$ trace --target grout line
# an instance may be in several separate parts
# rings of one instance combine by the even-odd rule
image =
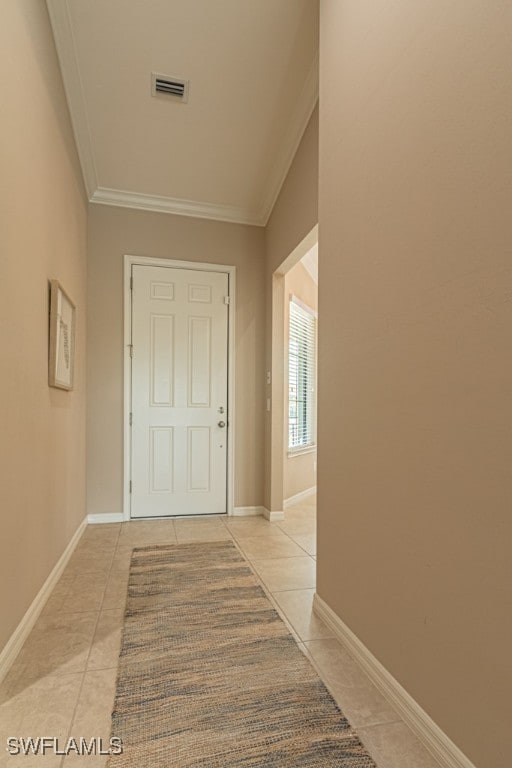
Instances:
[[[314,559],[316,558],[316,554],[313,554],[310,552],[302,545],[298,542],[292,538],[291,540],[296,544],[296,546],[300,547],[304,552],[306,554]]]
[[[116,543],[108,571],[99,611],[97,613],[96,621],[92,635],[91,641],[85,662],[80,688],[71,717],[67,737],[68,741],[72,734],[72,730],[79,704],[84,686],[86,676],[88,669],[88,665],[95,639],[103,606],[104,598],[109,579],[112,572],[113,562],[114,557],[121,531],[121,525],[116,539]],[[62,766],[64,762],[64,756],[59,764]]]
[[[373,723],[366,725],[359,725],[355,726],[350,723],[352,728],[356,731],[359,736],[359,730],[367,730],[400,724],[405,726],[420,745],[421,743],[402,719],[401,720],[397,713],[397,720],[386,720]],[[422,745],[425,750],[426,748]]]
[[[118,665],[114,666],[106,666],[96,667],[93,669],[88,670],[87,673],[98,672],[106,671],[111,670],[116,670],[117,672],[118,666]]]
[[[69,739],[73,736],[72,731],[74,722],[78,707],[79,702],[81,697],[85,679],[85,669],[82,674],[82,678],[77,698],[71,715],[68,729],[67,734],[66,742],[69,742]],[[62,757],[60,764],[58,764],[62,766],[64,762],[64,757]],[[96,628],[93,633],[93,638],[96,630]],[[92,646],[92,640],[91,642],[91,648]],[[87,667],[87,661],[85,665]]]
[[[282,610],[275,600],[272,593],[260,576],[255,570],[251,562],[246,557],[237,542],[235,541],[235,545],[240,553],[248,564],[253,574],[256,578],[268,599],[283,621],[292,636],[296,642],[301,642],[301,641],[296,631],[284,614]]]
[[[122,522],[121,524],[120,522],[119,527],[115,541],[114,549],[117,548],[118,543],[121,532],[122,526]]]
[[[261,557],[252,557],[244,552],[246,559],[252,562],[264,562],[276,560],[292,560],[304,557],[305,556],[301,554],[297,555],[280,555]]]

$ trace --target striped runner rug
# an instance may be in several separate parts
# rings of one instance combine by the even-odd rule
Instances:
[[[123,740],[123,754],[109,757],[110,768],[376,768],[374,763],[306,657],[302,653],[242,555],[231,541],[143,547],[134,550],[131,562],[127,603],[112,724],[112,735]]]

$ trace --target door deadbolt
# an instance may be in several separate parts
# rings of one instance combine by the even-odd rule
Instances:
[[[219,421],[218,424],[219,427],[224,428],[226,425],[225,421]]]

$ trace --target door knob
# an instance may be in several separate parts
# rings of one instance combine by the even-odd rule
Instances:
[[[219,421],[218,424],[219,427],[224,428],[226,425],[225,421]]]

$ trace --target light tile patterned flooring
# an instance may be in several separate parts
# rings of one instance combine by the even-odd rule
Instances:
[[[255,570],[269,596],[287,623],[300,647],[312,662],[380,768],[438,768],[438,764],[420,744],[328,629],[311,611],[315,585],[316,527],[315,502],[313,498],[286,511],[284,521],[271,523],[262,518],[208,518],[138,521],[121,524],[88,526],[65,571],[8,675],[0,686],[0,766],[32,767],[67,766],[80,761],[89,768],[105,766],[106,756],[9,756],[5,749],[7,736],[53,736],[65,743],[69,737],[103,737],[106,744],[110,735],[110,717],[115,689],[116,673],[130,558],[133,547],[147,544],[234,539]]]

